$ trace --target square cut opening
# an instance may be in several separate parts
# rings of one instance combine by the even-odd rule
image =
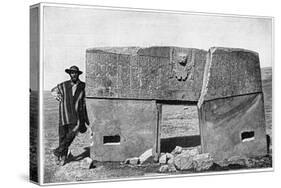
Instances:
[[[254,131],[244,131],[246,132],[242,132],[241,135],[241,141],[243,142],[250,141],[255,139],[255,135]]]
[[[103,136],[103,144],[106,145],[120,145],[120,135],[113,135],[109,136]]]

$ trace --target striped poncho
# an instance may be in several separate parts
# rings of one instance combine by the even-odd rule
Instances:
[[[79,131],[81,132],[85,132],[86,130],[85,123],[89,125],[89,123],[85,102],[85,83],[81,81],[78,82],[78,83],[75,91],[73,95],[72,88],[73,84],[72,84],[71,80],[58,84],[55,88],[52,89],[52,94],[56,96],[60,96],[61,99],[59,105],[59,125],[61,126],[68,125],[70,124],[75,125],[79,124]]]

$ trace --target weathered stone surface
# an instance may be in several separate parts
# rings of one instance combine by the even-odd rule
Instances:
[[[88,113],[93,135],[93,144],[90,149],[91,158],[98,161],[123,161],[128,158],[139,156],[149,149],[153,148],[155,140],[154,133],[156,122],[156,107],[155,102],[151,101],[125,100],[90,99],[86,99]],[[110,137],[115,135],[114,139],[119,137],[119,142],[104,142],[104,137]]]
[[[228,159],[229,164],[238,164],[242,166],[249,166],[249,162],[248,158],[241,156],[233,156]]]
[[[209,153],[205,153],[203,154],[199,154],[194,156],[193,159],[193,168],[197,171],[202,171],[210,169],[210,168],[213,164],[213,160]]]
[[[169,159],[168,158],[167,164],[174,164],[174,160],[175,162],[174,157],[173,157]]]
[[[160,167],[158,171],[162,173],[167,172],[168,172],[169,166],[167,165],[164,165],[160,166]]]
[[[165,164],[165,165],[160,166],[159,170],[157,170],[161,173],[170,172],[176,172],[177,171],[175,166],[172,164],[168,164],[170,165]]]
[[[179,170],[189,170],[193,168],[193,164],[192,161],[193,156],[190,155],[189,152],[184,152],[180,154],[175,157],[174,161],[175,167]]]
[[[173,149],[172,154],[180,154],[182,151],[182,147],[178,146],[176,146],[174,150]]]
[[[158,46],[160,47],[154,46],[156,47],[140,48],[137,53],[140,56],[144,56],[161,57],[170,58],[171,48],[173,47],[168,47],[160,46],[162,47]]]
[[[98,48],[93,48],[87,49],[86,53],[105,53],[122,54],[133,55],[137,55],[138,51],[142,48],[138,47],[100,47]]]
[[[170,47],[152,47],[148,48],[111,48],[91,49],[87,50],[86,57],[86,97],[120,98],[143,99],[183,100],[195,101],[198,100],[201,92],[204,68],[206,60],[206,51],[197,49]]]
[[[132,157],[134,158],[130,158],[126,159],[124,163],[126,164],[130,164],[135,165],[140,163],[140,161],[138,157]]]
[[[87,157],[83,159],[80,164],[80,167],[83,168],[89,169],[92,162],[93,160],[89,157]]]
[[[175,157],[170,153],[166,153],[167,160],[172,159]]]
[[[161,155],[159,153],[155,152],[152,154],[154,155],[153,160],[154,163],[158,163],[159,161],[159,159]]]
[[[228,159],[226,159],[217,163],[221,166],[237,165],[243,166],[247,166],[247,167],[251,166],[248,158],[243,156],[233,156]]]
[[[177,171],[175,165],[173,164],[168,164],[168,172],[176,172]]]
[[[161,154],[160,158],[159,159],[159,163],[162,164],[173,164],[174,162],[174,155],[170,153],[166,153],[164,154],[165,153]]]
[[[253,156],[261,156],[266,155],[266,144],[265,123],[263,97],[261,93],[257,94],[252,94],[241,96],[225,98],[209,101],[205,101],[199,110],[199,117],[201,118],[200,125],[202,132],[201,136],[202,138],[202,151],[205,153],[209,153],[213,156],[215,163],[234,156],[244,156],[248,157]],[[242,133],[252,132],[248,136],[243,139]]]
[[[199,101],[199,106],[205,101],[220,98],[260,92],[262,92],[261,78],[260,65],[258,54],[254,52],[242,49],[224,48],[213,47],[209,51],[204,73],[203,86],[201,91],[201,95]]]
[[[142,164],[143,163],[151,157],[152,157],[152,148],[146,151],[142,154],[139,156],[140,164]]]
[[[251,51],[241,49],[219,48],[211,48],[209,51],[205,68],[203,83],[200,99],[198,103],[202,142],[202,148],[203,152],[209,152],[213,156],[215,161],[219,162],[230,157],[238,155],[251,156],[260,156],[266,154],[266,144],[265,121],[263,95],[262,92],[260,67],[258,54]],[[242,134],[247,135],[250,138],[242,138]]]
[[[123,48],[95,49],[87,50],[86,81],[86,90],[87,106],[94,134],[94,140],[91,152],[91,157],[100,160],[120,161],[126,158],[138,156],[150,148],[156,147],[156,133],[157,117],[155,100],[198,101],[202,152],[209,152],[216,162],[240,154],[247,156],[266,154],[265,126],[259,62],[258,53],[240,49],[211,48],[208,54],[203,50],[187,48],[169,47],[152,47],[150,48]],[[120,144],[102,144],[102,136],[120,136]],[[190,168],[189,161],[187,156],[183,161],[184,165],[178,165],[182,168]],[[201,151],[192,150],[184,154],[190,156],[198,155]],[[182,154],[180,148],[176,148],[173,154]],[[242,138],[243,134],[251,138]],[[177,163],[181,163],[181,159],[177,159]],[[166,157],[165,163],[170,160]]]
[[[159,163],[162,164],[166,164],[167,160],[167,155],[166,154],[162,154],[159,159]]]
[[[199,151],[197,147],[184,151],[187,152],[189,153],[189,155],[194,156],[199,154]]]

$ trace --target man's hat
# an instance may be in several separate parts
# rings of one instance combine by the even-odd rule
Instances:
[[[80,69],[76,66],[72,66],[68,69],[65,69],[65,72],[69,74],[72,72],[77,72],[78,74],[82,74],[83,72],[79,70]]]

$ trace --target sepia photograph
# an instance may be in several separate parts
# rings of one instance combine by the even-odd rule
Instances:
[[[89,182],[129,180],[153,178],[180,177],[229,173],[268,171],[273,171],[272,93],[273,41],[273,17],[218,14],[175,11],[48,3],[40,3],[30,6],[30,181],[44,185]]]

